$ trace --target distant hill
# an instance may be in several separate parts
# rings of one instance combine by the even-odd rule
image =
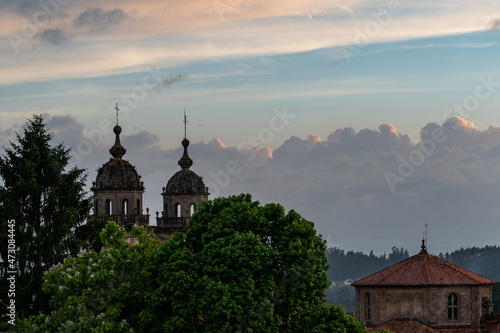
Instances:
[[[463,248],[446,254],[440,253],[439,256],[440,258],[481,275],[496,281],[500,281],[500,246],[486,246],[482,248],[475,247],[463,249]]]
[[[409,257],[409,253],[407,249],[401,248],[393,247],[392,252],[388,255],[375,256],[372,250],[369,255],[367,255],[361,252],[345,251],[336,247],[332,248],[328,248],[327,252],[329,268],[327,273],[331,281],[343,281],[349,279],[357,280],[401,261]]]

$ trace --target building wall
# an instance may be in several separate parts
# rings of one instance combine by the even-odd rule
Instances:
[[[126,191],[122,190],[108,190],[104,191],[95,191],[96,197],[96,206],[97,214],[94,210],[94,215],[106,215],[106,201],[107,199],[111,200],[111,213],[108,215],[119,215],[124,214],[122,204],[124,199],[128,199],[128,215],[138,214],[142,214],[143,209],[142,204],[143,206],[142,197],[143,191],[139,191],[129,190]],[[137,199],[140,203],[139,211],[136,211],[135,209],[137,205]]]
[[[492,286],[438,286],[436,287],[356,287],[356,311],[358,320],[365,322],[369,325],[376,325],[392,319],[403,318],[419,319],[434,327],[472,326],[476,327],[480,326],[483,311],[482,307],[483,297],[488,297],[491,301],[492,291]],[[458,294],[458,320],[448,320],[448,296],[453,293]],[[365,302],[367,292],[370,296],[370,319],[367,318]]]
[[[208,200],[208,196],[197,194],[190,195],[168,194],[163,196],[163,216],[168,217],[184,217],[188,218],[191,217],[191,205],[194,204],[195,206],[195,210],[197,210],[199,204],[203,201]],[[177,205],[180,205],[180,216],[177,216]]]

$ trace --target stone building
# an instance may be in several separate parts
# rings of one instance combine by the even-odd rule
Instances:
[[[203,182],[202,178],[200,177],[189,168],[194,164],[188,154],[189,141],[185,137],[182,142],[184,153],[178,163],[181,169],[170,178],[163,190],[161,194],[163,197],[163,209],[160,217],[158,211],[156,214],[157,228],[156,233],[163,239],[168,238],[177,231],[186,233],[189,219],[202,201],[208,200],[209,193]]]
[[[133,225],[150,226],[161,240],[166,240],[176,232],[186,232],[189,224],[189,219],[202,201],[208,200],[209,193],[201,178],[189,168],[194,164],[188,154],[189,142],[185,136],[182,142],[184,153],[178,163],[182,169],[170,178],[162,192],[163,204],[161,216],[156,211],[156,226],[151,226],[149,220],[149,208],[146,208],[146,214],[143,214],[143,195],[145,188],[140,176],[134,166],[122,158],[126,152],[120,141],[121,128],[118,124],[118,105],[117,108],[117,124],[113,130],[115,134],[115,142],[109,151],[113,157],[99,169],[96,179],[92,184],[92,189],[95,199],[93,219],[98,218],[114,221],[119,225],[124,227],[127,232],[127,242],[134,242],[130,234]],[[188,123],[184,118],[184,124]]]
[[[120,140],[121,127],[117,124],[113,130],[115,134],[115,142],[109,151],[112,157],[108,162],[98,169],[98,173],[96,179],[92,184],[92,190],[95,196],[94,213],[93,218],[103,218],[114,221],[119,225],[124,226],[127,231],[130,231],[133,225],[138,225],[149,226],[149,213],[143,214],[143,200],[144,186],[140,176],[133,165],[121,157],[126,154],[126,149],[121,145]]]
[[[423,242],[421,252],[418,254],[351,284],[356,288],[356,315],[358,320],[377,330],[385,327],[396,333],[423,332],[481,332],[480,328],[482,320],[492,313],[492,287],[495,282],[458,266],[449,263],[428,253]]]

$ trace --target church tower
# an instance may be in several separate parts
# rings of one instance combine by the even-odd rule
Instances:
[[[202,201],[208,200],[209,193],[201,178],[189,168],[194,164],[188,154],[189,141],[186,137],[186,124],[187,126],[186,114],[184,114],[185,135],[182,141],[182,145],[184,149],[183,155],[178,162],[181,170],[174,174],[167,183],[162,192],[163,200],[163,210],[160,217],[157,211],[157,227],[168,234],[172,234],[176,231],[183,232],[187,231],[189,219]]]
[[[149,225],[149,214],[143,215],[143,200],[144,186],[134,166],[122,158],[126,151],[120,142],[120,134],[122,130],[118,123],[118,105],[116,105],[117,124],[113,129],[115,136],[115,142],[109,151],[112,157],[108,162],[98,169],[98,173],[95,181],[91,189],[95,195],[94,218],[103,218],[114,221],[119,225],[130,227],[135,224],[142,225]]]

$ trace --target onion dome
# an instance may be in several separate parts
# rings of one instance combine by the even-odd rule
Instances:
[[[122,156],[126,153],[126,149],[121,145],[119,136],[121,132],[121,126],[116,125],[113,130],[116,135],[115,143],[109,151],[113,158],[98,169],[98,174],[92,190],[138,190],[143,191],[144,189],[143,183],[140,181],[140,177],[134,166],[127,161],[122,159]]]
[[[126,153],[126,149],[121,145],[119,136],[122,130],[120,126],[116,125],[113,130],[116,136],[114,145],[109,151],[112,156],[116,159],[121,159],[124,154]]]
[[[164,194],[198,194],[209,195],[208,190],[205,186],[201,177],[189,169],[194,164],[188,154],[187,147],[189,146],[189,142],[186,138],[182,141],[182,145],[184,148],[184,152],[182,158],[177,162],[182,169],[173,175],[168,182]]]

